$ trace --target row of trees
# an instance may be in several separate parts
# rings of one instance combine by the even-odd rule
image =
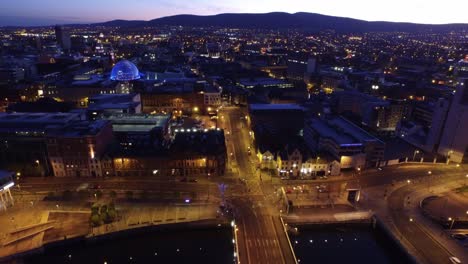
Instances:
[[[117,220],[117,214],[114,203],[109,203],[108,205],[104,204],[104,205],[95,204],[91,207],[91,211],[90,222],[93,227],[95,227],[99,226],[103,224],[108,224],[113,222]]]
[[[103,193],[100,189],[94,192],[87,190],[81,190],[76,192],[68,190],[61,192],[49,192],[45,199],[51,201],[70,201],[76,199],[83,200],[91,198],[94,198],[98,200],[102,198],[106,195],[113,201],[115,201],[118,195],[116,191],[111,191],[107,193]],[[139,192],[135,194],[133,191],[126,191],[125,196],[126,200],[130,201],[134,201],[138,200],[142,201],[161,198],[165,195],[161,193],[153,193],[146,191]],[[187,194],[183,194],[179,191],[175,191],[171,194],[171,198],[176,199],[186,198],[190,198],[193,200],[197,199],[197,193],[192,191],[189,195]]]

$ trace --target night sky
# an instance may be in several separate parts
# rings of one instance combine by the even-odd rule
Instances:
[[[17,25],[25,26],[76,23],[102,22],[115,19],[148,20],[169,15],[182,14],[189,14],[208,15],[222,13],[261,13],[277,11],[288,12],[309,12],[348,17],[374,21],[379,20],[388,21],[426,23],[468,23],[468,17],[466,11],[468,7],[468,0],[452,0],[448,1],[434,0],[329,0],[242,0],[103,0],[0,0],[0,26]]]

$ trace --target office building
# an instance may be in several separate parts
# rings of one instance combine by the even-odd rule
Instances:
[[[104,120],[96,121],[83,121],[77,122],[58,128],[51,128],[47,133],[47,146],[48,158],[55,177],[103,177],[103,171],[110,172],[112,168],[110,163],[106,161],[103,157],[113,140],[111,123]]]
[[[70,51],[71,47],[71,43],[70,34],[68,30],[61,26],[57,25],[55,28],[55,34],[57,42],[61,48],[65,51]]]
[[[458,80],[458,84],[450,106],[441,139],[439,148],[438,149],[438,153],[447,157],[449,161],[459,163],[467,163],[468,161],[468,117],[468,79],[464,78]]]
[[[312,152],[326,152],[334,158],[340,161],[341,168],[352,168],[375,167],[384,157],[385,143],[355,125],[349,121],[341,117],[331,117],[327,119],[313,118],[306,120],[304,130],[304,140]]]

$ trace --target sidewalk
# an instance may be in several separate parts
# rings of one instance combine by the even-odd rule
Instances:
[[[468,260],[468,252],[445,232],[443,228],[437,225],[423,215],[419,207],[420,201],[426,197],[443,193],[451,190],[460,185],[456,181],[451,183],[442,182],[431,186],[431,192],[427,191],[427,183],[421,180],[410,184],[403,182],[398,183],[393,186],[389,185],[385,186],[369,188],[363,191],[363,200],[360,204],[361,207],[372,209],[375,213],[400,240],[400,241],[407,249],[414,256],[422,263],[428,263],[422,257],[421,252],[427,251],[427,248],[417,248],[421,245],[411,243],[406,236],[414,236],[413,234],[401,233],[396,222],[401,223],[406,221],[415,225],[425,233],[429,240],[433,241],[447,252],[447,255],[456,256],[465,264]],[[396,191],[400,192],[404,191],[404,195],[400,205],[401,209],[395,208],[391,208],[388,200],[391,196],[392,200]],[[396,213],[391,213],[392,209]],[[428,262],[432,264],[437,262]],[[404,202],[409,200],[409,203]]]

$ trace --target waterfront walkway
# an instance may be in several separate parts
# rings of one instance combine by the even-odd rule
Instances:
[[[170,224],[198,222],[206,220],[221,222],[225,222],[224,218],[219,218],[216,205],[209,203],[181,204],[162,205],[158,204],[137,204],[125,203],[117,205],[117,210],[120,217],[118,221],[91,229],[89,221],[91,211],[84,206],[72,203],[67,204],[63,202],[59,205],[49,202],[38,202],[34,205],[27,203],[21,204],[20,200],[16,206],[0,214],[0,239],[0,261],[8,259],[16,255],[29,251],[39,249],[45,244],[77,237],[96,236],[142,227]]]

